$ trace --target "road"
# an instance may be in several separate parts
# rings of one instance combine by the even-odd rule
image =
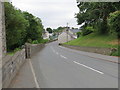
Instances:
[[[60,46],[59,47],[57,42],[54,42],[47,44],[39,53],[34,56],[31,60],[34,69],[35,75],[36,80],[37,78],[37,84],[39,84],[40,88],[117,88],[118,86],[118,64],[102,60],[95,58],[90,57],[85,55],[81,55],[78,51],[66,48]]]

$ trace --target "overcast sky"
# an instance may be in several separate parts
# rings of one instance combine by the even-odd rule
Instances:
[[[75,17],[75,13],[78,13],[79,12],[79,8],[78,10],[76,0],[12,0],[12,4],[16,7],[24,11],[27,11],[40,18],[41,18],[42,21],[45,28],[47,27],[56,28],[60,26],[66,26],[66,25],[68,21],[70,27],[80,27],[77,24],[76,19],[73,17]]]

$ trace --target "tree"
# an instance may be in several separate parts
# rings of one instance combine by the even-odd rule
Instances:
[[[40,18],[36,17],[31,14],[27,12],[22,12],[21,10],[17,9],[10,3],[6,2],[5,5],[5,19],[6,29],[6,33],[7,39],[6,37],[7,45],[7,50],[10,51],[16,49],[14,48],[18,48],[25,44],[25,42],[30,41],[28,42],[32,42],[34,40],[38,40],[38,41],[42,40],[42,35],[43,27],[42,22]]]
[[[50,33],[52,33],[53,32],[51,28],[47,28],[46,30]]]
[[[42,31],[44,30],[43,27],[42,22],[40,18],[36,17],[31,14],[27,12],[24,12],[24,16],[27,21],[29,22],[29,26],[27,26],[26,30],[27,34],[26,37],[26,41],[30,40],[31,38],[32,42],[34,40],[38,40],[42,39]]]
[[[120,4],[120,2],[114,3],[116,2],[112,3],[114,2],[78,2],[78,6],[80,10],[81,11],[77,14],[76,15],[77,21],[79,25],[83,23],[85,23],[86,27],[87,25],[92,26],[97,30],[97,33],[98,31],[101,35],[102,34],[108,33],[107,18],[111,12],[113,12],[117,10],[120,10],[120,6],[117,4]]]
[[[17,10],[14,6],[11,6],[13,5],[9,3],[5,3],[5,18],[6,30],[6,34],[7,48],[8,51],[15,49],[17,47],[22,46],[22,43],[23,45],[25,41],[24,40],[24,39],[26,35],[26,27],[28,24],[27,20],[25,19],[23,15],[21,10]]]
[[[117,33],[119,39],[120,37],[120,11],[115,11],[117,12],[110,13],[110,15],[108,19],[108,22],[110,23],[108,23],[110,27],[111,32],[113,33]]]

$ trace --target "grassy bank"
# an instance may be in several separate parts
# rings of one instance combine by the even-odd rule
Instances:
[[[70,45],[81,46],[94,47],[98,47],[113,48],[118,48],[118,39],[116,35],[98,35],[93,33],[91,34],[90,34],[86,36],[82,36],[77,39],[71,41],[64,44]],[[114,56],[119,56],[116,54],[118,53],[114,54]]]

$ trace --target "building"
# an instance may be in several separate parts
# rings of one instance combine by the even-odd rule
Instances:
[[[58,37],[58,43],[63,43],[73,40],[77,38],[77,32],[81,32],[80,31],[79,29],[68,29],[68,32],[67,29],[65,29]]]
[[[44,31],[42,35],[43,39],[48,39],[49,41],[50,37],[49,39],[50,36],[48,31]]]
[[[79,29],[69,29],[69,34],[71,34],[76,40],[77,36],[77,32],[81,32],[80,31]]]

